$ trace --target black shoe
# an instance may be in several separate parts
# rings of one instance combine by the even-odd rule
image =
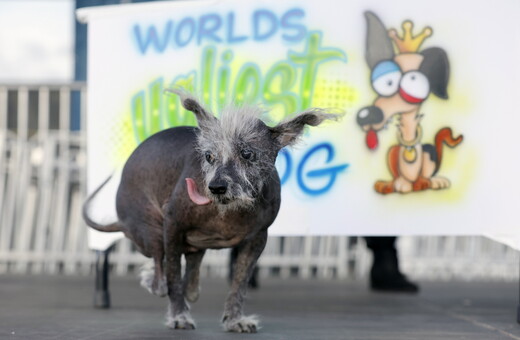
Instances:
[[[398,272],[387,275],[377,275],[377,277],[371,277],[370,282],[370,288],[375,291],[387,292],[408,293],[418,293],[419,289],[418,285],[408,280],[405,275]]]
[[[392,247],[374,250],[374,261],[370,273],[370,285],[371,289],[376,291],[391,292],[413,293],[417,293],[419,289],[418,285],[410,281],[400,272],[397,255],[397,251]]]

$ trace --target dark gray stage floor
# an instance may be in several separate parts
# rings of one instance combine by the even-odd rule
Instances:
[[[223,333],[219,321],[227,289],[224,280],[203,280],[201,299],[191,308],[198,325],[195,331],[175,331],[167,329],[162,323],[167,300],[152,296],[140,288],[135,277],[113,278],[111,283],[113,308],[109,310],[96,310],[91,307],[93,277],[0,276],[0,339],[192,339],[196,340],[241,339],[356,339],[444,339],[520,339],[520,327],[515,321],[518,296],[517,283],[423,283],[421,293],[417,296],[373,293],[367,290],[364,282],[272,280],[264,281],[260,290],[249,294],[246,312],[260,314],[263,326],[258,334],[251,335]]]

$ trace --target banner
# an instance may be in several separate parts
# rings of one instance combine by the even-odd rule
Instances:
[[[265,119],[272,125],[291,114],[313,106],[346,112],[341,122],[309,129],[298,147],[282,150],[276,164],[282,183],[282,205],[278,218],[270,229],[270,235],[381,235],[412,234],[473,235],[485,233],[512,234],[519,228],[516,211],[520,206],[518,135],[520,117],[517,98],[519,93],[520,3],[515,1],[475,2],[434,1],[301,1],[211,1],[163,2],[82,9],[77,14],[88,22],[88,181],[90,193],[112,172],[120,170],[131,152],[147,137],[167,127],[197,124],[193,114],[183,109],[177,97],[165,95],[165,89],[181,86],[197,94],[216,115],[228,102],[260,104],[266,111]],[[92,210],[98,220],[115,220],[116,177]]]

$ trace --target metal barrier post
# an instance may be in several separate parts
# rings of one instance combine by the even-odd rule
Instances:
[[[519,302],[517,306],[517,323],[519,323],[520,325],[520,276],[519,279]],[[519,262],[520,264],[520,261]]]
[[[94,308],[101,308],[105,309],[110,308],[111,304],[110,302],[109,283],[109,254],[113,247],[111,247],[104,251],[96,251],[95,287],[94,304]]]

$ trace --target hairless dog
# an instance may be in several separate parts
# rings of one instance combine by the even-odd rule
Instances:
[[[101,185],[86,201],[83,208],[83,215],[87,224],[94,229],[107,232],[122,231],[145,256],[153,258],[154,269],[142,276],[141,284],[153,294],[170,297],[166,325],[175,329],[195,329],[195,323],[190,314],[188,302],[195,302],[199,296],[199,268],[206,249],[237,247],[238,253],[230,290],[225,305],[222,322],[225,331],[253,333],[259,328],[256,317],[243,315],[243,303],[248,281],[267,240],[267,230],[276,218],[280,205],[280,182],[275,166],[276,155],[284,147],[294,144],[303,133],[305,125],[316,126],[326,119],[334,119],[338,116],[316,109],[311,109],[291,117],[271,128],[259,118],[262,112],[258,107],[226,107],[218,119],[201,105],[193,96],[181,90],[170,90],[180,96],[183,107],[195,114],[199,127],[177,127],[158,132],[139,145],[125,164],[116,198],[118,221],[108,225],[99,225],[88,216],[89,204],[106,182]],[[184,254],[186,262],[184,277],[181,272],[181,258]]]

